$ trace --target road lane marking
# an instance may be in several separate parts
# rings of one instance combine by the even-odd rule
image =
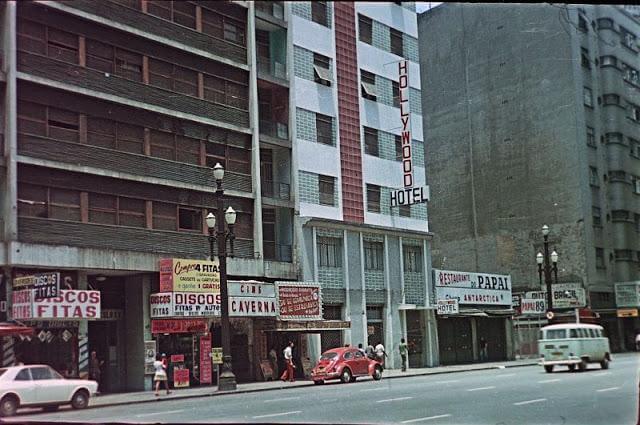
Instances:
[[[550,379],[546,380],[538,381],[538,383],[547,383],[558,382],[561,380],[557,378],[555,379]]]
[[[502,378],[507,377],[511,377],[516,375],[515,373],[511,373],[509,374],[505,374],[497,375],[496,377]]]
[[[543,399],[537,399],[519,402],[513,403],[513,405],[518,406],[525,405],[529,404],[543,402],[548,400],[545,398],[541,398]]]
[[[429,417],[419,418],[408,420],[407,420],[400,422],[404,424],[411,423],[425,421],[442,418],[449,417],[452,415],[450,414],[442,414],[444,415],[431,416]]]
[[[365,389],[361,390],[361,392],[378,391],[382,390],[386,390],[389,388],[385,387],[382,387],[378,388],[373,388]]]
[[[436,384],[454,383],[460,382],[460,380],[445,380],[443,381],[439,381],[433,382]]]
[[[610,375],[612,373],[610,372],[600,372],[598,373],[588,375],[590,376],[597,377]]]
[[[251,417],[254,419],[282,416],[296,414],[303,412],[301,411],[291,411],[289,412],[277,413],[273,414],[261,415]]]
[[[596,391],[598,392],[602,392],[613,391],[621,388],[619,387],[609,387],[611,388],[600,389]]]
[[[398,401],[411,399],[414,397],[401,397],[397,398],[387,399],[382,400],[378,400],[377,403],[381,403],[388,402]]]
[[[489,386],[487,387],[482,387],[470,389],[467,389],[468,392],[484,390],[493,389],[497,388],[494,386]]]
[[[272,399],[268,400],[264,400],[264,403],[277,402],[281,401],[294,400],[300,399],[300,397],[284,397],[286,398]]]
[[[136,415],[136,417],[142,417],[158,415],[167,414],[180,413],[184,411],[185,410],[172,410],[174,411],[169,411],[157,412],[141,414]]]

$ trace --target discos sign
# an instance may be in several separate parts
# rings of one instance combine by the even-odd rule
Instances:
[[[191,317],[216,316],[220,314],[220,294],[206,293],[194,293],[168,292],[164,293],[150,294],[150,318],[175,317]]]
[[[29,290],[14,291],[12,295],[14,302],[12,309],[14,319],[29,319],[33,320],[42,319],[99,319],[101,311],[101,299],[99,291],[74,290],[60,290],[56,297],[40,299],[35,296],[36,289],[27,289]]]

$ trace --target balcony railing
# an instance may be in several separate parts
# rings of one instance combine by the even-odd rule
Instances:
[[[258,72],[262,74],[263,73],[279,79],[285,80],[287,79],[286,72],[286,65],[276,61],[271,61],[270,58],[259,56],[257,58]]]
[[[264,246],[264,258],[267,260],[279,261],[284,262],[292,262],[292,245],[277,244],[272,242],[264,241],[263,248]]]
[[[260,134],[269,136],[284,140],[289,140],[288,125],[283,123],[276,122],[268,120],[259,120],[259,130]]]
[[[290,184],[286,183],[268,180],[262,180],[261,185],[261,191],[263,196],[285,200],[290,200]]]

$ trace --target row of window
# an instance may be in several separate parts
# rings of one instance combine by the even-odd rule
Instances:
[[[88,39],[83,43],[80,42],[80,36],[27,20],[18,19],[18,49],[24,51],[43,55],[58,60],[117,76],[131,81],[140,82],[186,95],[200,98],[207,101],[237,108],[243,110],[248,110],[248,85],[232,81],[222,76],[212,75],[196,70],[150,57],[96,40]],[[142,66],[146,56],[148,60],[148,67]]]
[[[370,184],[366,184],[367,206],[367,211],[374,213],[381,213],[381,187],[377,185]],[[398,207],[399,211],[399,215],[402,217],[411,217],[411,210],[410,205],[402,205]]]
[[[632,66],[618,59],[616,56],[601,56],[599,62],[601,67],[607,67],[611,66],[620,69],[622,73],[622,77],[624,81],[637,86],[640,86],[640,74],[638,70]],[[589,51],[587,48],[581,47],[581,63],[584,68],[591,69],[591,61]],[[596,60],[596,65],[598,64],[598,60]]]
[[[333,237],[319,236],[317,239],[318,263],[322,267],[342,268],[342,239]],[[384,246],[383,242],[365,241],[363,242],[365,270],[370,271],[380,271],[384,270]],[[403,268],[405,272],[421,273],[423,268],[423,263],[422,250],[420,246],[407,245],[403,245]]]
[[[612,133],[607,133],[603,136],[601,138],[602,143],[617,143],[624,144],[624,140],[625,138],[623,134],[616,132],[610,132]],[[630,137],[626,137],[630,155],[636,158],[640,158],[640,141]],[[586,135],[587,145],[593,148],[597,148],[596,137],[596,132],[594,128],[586,125]]]
[[[619,106],[625,108],[627,112],[627,118],[635,122],[640,123],[640,106],[626,100],[626,106],[622,105],[620,96],[616,94],[604,94],[598,98],[598,103],[607,106]],[[592,108],[594,107],[592,91],[589,87],[583,86],[583,102],[585,106]]]
[[[161,230],[202,233],[204,228],[204,210],[200,208],[166,202],[146,200],[122,196],[43,186],[25,183],[18,183],[18,216],[46,218],[87,223],[103,224]],[[238,238],[253,238],[252,230],[251,215],[239,213],[234,231]]]
[[[250,151],[239,147],[215,143],[180,135],[173,133],[120,122],[108,119],[83,114],[27,101],[18,101],[18,132],[95,146],[201,166],[213,167],[217,163],[222,164],[225,168],[241,174],[251,175],[251,158]],[[81,122],[87,123],[81,126]]]
[[[631,261],[640,262],[640,251],[636,251],[634,256],[634,250],[628,250],[625,249],[621,250],[614,250],[609,256],[609,262],[620,261]],[[602,248],[595,248],[595,252],[596,260],[595,264],[597,269],[606,269],[605,256],[605,250]]]
[[[609,172],[611,181],[615,181],[630,182],[632,186],[632,189],[635,194],[640,194],[640,177],[632,174],[629,174],[623,171],[615,170]],[[599,180],[598,171],[597,167],[591,166],[589,168],[589,181],[590,185],[597,187],[599,186]],[[605,173],[604,177],[604,181],[607,182],[607,176]],[[627,179],[627,175],[629,175],[629,179]]]
[[[370,45],[373,45],[373,20],[366,16],[360,14],[358,15],[359,35],[359,40]],[[405,47],[402,32],[393,28],[389,28],[389,43],[390,53],[403,57],[405,57]]]
[[[624,46],[630,49],[635,52],[638,52],[638,41],[637,37],[634,33],[620,25],[618,25],[618,31],[620,38],[620,43]],[[606,29],[610,29],[615,31],[616,26],[613,20],[609,18],[597,18],[598,26],[598,30]]]

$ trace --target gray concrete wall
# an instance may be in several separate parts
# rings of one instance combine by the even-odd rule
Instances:
[[[149,275],[139,275],[126,279],[125,290],[125,310],[126,332],[125,340],[127,348],[126,359],[126,386],[129,391],[137,390],[142,391],[151,389],[151,376],[145,376],[144,372],[145,362],[144,340],[152,340],[150,329],[149,309],[148,302],[151,291],[151,280]]]
[[[351,329],[351,344],[355,346],[360,343],[366,344],[367,339],[366,330],[367,329],[366,320],[365,295],[363,290],[364,286],[363,266],[362,262],[360,237],[359,233],[348,231],[346,238],[346,243],[344,247],[344,251],[347,258],[348,267],[346,271],[347,277],[349,284],[348,294],[350,307]]]

